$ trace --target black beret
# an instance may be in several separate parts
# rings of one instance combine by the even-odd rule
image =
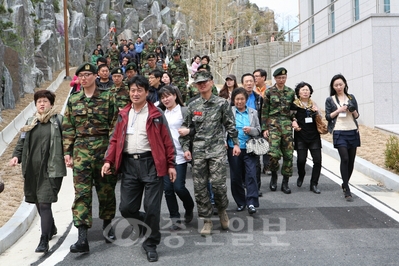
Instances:
[[[202,65],[198,66],[197,71],[203,70],[207,70],[205,71],[210,72],[210,66],[207,64],[200,64]]]
[[[181,55],[179,54],[181,53],[177,50],[175,50],[172,55],[175,56]]]
[[[283,67],[276,69],[273,74],[273,78],[274,77],[281,75],[285,75],[287,74],[287,70]]]
[[[111,75],[115,74],[119,74],[123,75],[123,70],[119,67],[117,67],[113,69],[112,68]]]
[[[131,63],[129,63],[126,67],[126,71],[130,70],[134,70],[137,71],[137,65],[133,62]]]
[[[155,54],[154,53],[150,53],[149,55],[148,53],[147,60],[151,58],[156,58]]]
[[[97,67],[94,65],[90,63],[85,63],[81,65],[77,68],[77,69],[75,73],[75,75],[78,75],[80,72],[85,71],[91,72],[95,74],[97,74]]]

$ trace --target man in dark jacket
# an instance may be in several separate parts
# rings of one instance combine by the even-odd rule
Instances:
[[[171,182],[176,179],[175,160],[176,153],[166,118],[160,110],[151,102],[146,100],[149,89],[148,80],[142,76],[135,76],[128,82],[130,97],[132,104],[127,106],[119,112],[118,120],[107,151],[102,169],[103,175],[111,174],[111,166],[114,166],[116,172],[122,171],[120,211],[123,217],[128,219],[132,226],[142,225],[148,227],[146,238],[142,245],[147,255],[148,261],[153,262],[158,260],[158,255],[156,249],[161,240],[160,225],[160,211],[163,192],[163,176],[169,175]],[[144,212],[140,212],[143,193],[144,195]]]

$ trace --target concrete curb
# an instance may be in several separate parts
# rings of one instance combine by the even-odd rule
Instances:
[[[355,164],[355,169],[361,173],[373,179],[382,183],[386,188],[399,192],[399,176],[395,174],[373,164],[357,156],[356,155]],[[339,162],[341,160],[337,151],[333,146],[333,144],[326,141],[322,139],[322,152],[335,159]],[[339,176],[340,176],[340,173],[335,173]]]
[[[37,212],[35,204],[30,204],[23,201],[19,207],[16,212],[6,224],[0,228],[0,254],[1,254],[14,244],[20,237],[24,235],[29,228],[36,215]],[[6,145],[2,145],[2,143],[0,140],[1,154],[19,131],[20,128],[24,125],[27,118],[25,113],[29,112],[31,117],[32,105],[34,108],[34,104],[31,103],[24,111],[20,113],[17,117],[8,127],[13,127],[7,135],[6,133],[8,139],[12,138],[10,142],[4,141]],[[58,76],[57,78],[47,89],[54,92],[60,85],[63,81],[66,72],[64,69]],[[15,126],[15,121],[24,120],[22,125]],[[3,140],[5,136],[4,131],[0,133]]]

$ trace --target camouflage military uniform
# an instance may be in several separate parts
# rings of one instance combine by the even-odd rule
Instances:
[[[188,97],[186,103],[189,103],[191,99],[199,94],[199,92],[197,88],[194,84],[191,84],[188,88]],[[212,87],[212,94],[216,96],[219,96],[218,89],[214,84]]]
[[[156,66],[154,68],[150,68],[148,65],[148,63],[143,69],[142,67],[141,74],[141,75],[147,78],[148,80],[149,76],[149,73],[154,70],[157,69],[161,71],[162,73],[163,71],[163,69]]]
[[[157,48],[158,45],[154,42],[152,44],[148,43],[148,50],[150,53],[154,53],[156,48]]]
[[[99,203],[99,218],[106,220],[110,220],[115,217],[116,204],[115,193],[116,177],[112,175],[106,175],[103,179],[101,176],[101,170],[103,163],[103,158],[109,143],[109,137],[117,120],[117,110],[114,95],[110,92],[97,88],[91,98],[85,97],[84,88],[82,90],[71,95],[68,101],[67,106],[63,120],[63,130],[64,154],[72,156],[74,164],[73,170],[75,193],[75,199],[72,207],[74,224],[77,228],[82,225],[86,225],[90,228],[92,224],[92,186],[96,187]]]
[[[111,58],[110,69],[112,69],[116,67],[119,67],[119,56],[120,54],[118,49],[113,50],[112,47],[110,50],[109,48],[108,54],[105,56],[107,57],[109,56]]]
[[[178,87],[182,95],[183,101],[185,103],[188,98],[188,92],[187,87],[188,77],[188,70],[187,65],[185,61],[181,60],[177,62],[173,59],[168,65],[168,71],[172,76],[173,80],[173,84]]]
[[[201,97],[195,100],[188,105],[187,115],[184,120],[182,126],[188,128],[193,127],[196,132],[192,140],[193,149],[192,153],[193,163],[193,172],[194,192],[198,210],[199,216],[207,218],[211,217],[213,211],[207,189],[208,180],[211,181],[212,187],[215,197],[215,204],[219,210],[225,210],[228,206],[226,179],[226,170],[225,159],[226,153],[224,127],[235,144],[238,144],[238,133],[235,126],[235,120],[229,103],[224,99],[217,96],[211,95],[210,99],[206,100]],[[179,139],[184,152],[189,150],[190,144],[190,136],[186,136]]]
[[[279,167],[279,159],[283,156],[283,164],[281,170],[282,176],[292,176],[293,141],[292,134],[292,120],[293,118],[290,114],[290,107],[295,98],[295,92],[290,88],[285,85],[283,90],[279,90],[275,85],[266,91],[262,111],[262,130],[269,130],[269,138],[270,148],[269,152],[270,158],[270,165],[269,167],[270,171],[278,171]]]
[[[115,99],[115,103],[118,109],[119,110],[123,108],[129,103],[131,102],[130,100],[129,89],[127,83],[128,82],[123,82],[121,87],[119,88],[117,88],[115,84],[111,87],[110,91],[114,94]]]

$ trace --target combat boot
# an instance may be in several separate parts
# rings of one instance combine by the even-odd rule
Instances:
[[[278,178],[277,173],[276,171],[272,171],[271,176],[270,186],[269,186],[271,191],[276,191],[277,187],[277,180]]]
[[[212,219],[204,219],[204,224],[202,229],[200,233],[201,233],[202,236],[212,235],[211,234],[213,228],[213,224],[211,220]]]
[[[35,251],[37,253],[47,253],[49,249],[49,239],[48,235],[42,235],[40,239],[40,241],[38,246]]]
[[[89,246],[87,238],[87,232],[88,228],[86,225],[82,225],[78,227],[78,241],[74,244],[70,246],[70,252],[73,253],[80,253],[89,252]]]
[[[218,213],[220,220],[220,224],[221,222],[222,229],[227,230],[229,227],[229,220],[226,210],[222,210],[224,211],[219,211]]]
[[[291,191],[288,185],[289,178],[288,176],[284,176],[283,178],[282,187],[281,185],[281,190],[286,194],[290,194],[291,192]]]
[[[106,243],[112,243],[116,239],[115,235],[114,230],[111,224],[112,220],[103,220],[103,231],[104,239]]]

